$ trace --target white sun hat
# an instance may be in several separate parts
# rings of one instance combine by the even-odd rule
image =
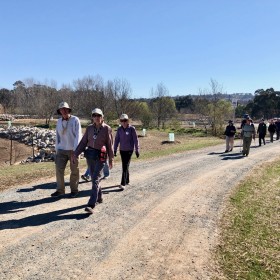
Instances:
[[[69,109],[70,113],[72,109],[70,108],[68,103],[63,101],[61,103],[60,101],[57,112],[60,116],[61,112],[60,114],[60,109],[65,108]]]

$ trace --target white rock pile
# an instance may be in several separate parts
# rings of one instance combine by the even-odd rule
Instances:
[[[10,127],[4,127],[0,128],[0,137],[14,140],[25,144],[34,147],[34,157],[32,156],[28,157],[25,161],[22,161],[22,163],[32,162],[53,161],[55,154],[55,146],[56,132],[52,130],[35,127],[21,126],[12,126]],[[35,153],[36,150],[36,155]]]

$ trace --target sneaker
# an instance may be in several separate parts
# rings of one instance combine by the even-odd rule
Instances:
[[[57,191],[56,191],[50,195],[52,196],[50,197],[59,197],[64,195],[65,194]]]
[[[122,190],[126,189],[125,188],[125,186],[123,185],[119,185],[119,188]]]
[[[97,201],[97,203],[101,204],[102,202],[103,204],[103,198],[99,198]]]
[[[78,192],[71,192],[70,194],[70,198],[76,198],[78,196]]]
[[[104,176],[103,179],[105,180],[109,179],[110,176]]]
[[[82,175],[81,178],[86,181],[89,182],[90,180],[90,176],[88,176]]]
[[[225,149],[225,153],[228,153],[230,151],[226,150]]]
[[[94,206],[87,206],[85,209],[85,211],[89,213],[89,214],[93,214],[93,212]]]

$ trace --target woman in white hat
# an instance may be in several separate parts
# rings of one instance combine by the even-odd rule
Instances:
[[[129,172],[129,168],[131,157],[133,153],[133,152],[135,148],[135,153],[138,159],[139,155],[139,143],[138,138],[135,127],[130,125],[129,123],[129,119],[127,114],[122,114],[120,117],[121,126],[118,129],[115,137],[114,146],[114,154],[116,157],[119,144],[120,146],[120,152],[122,163],[122,173],[121,184],[119,185],[120,189],[124,190],[126,185],[130,184]]]
[[[102,110],[96,107],[92,112],[93,123],[87,127],[85,133],[82,138],[73,155],[73,162],[75,162],[80,154],[84,152],[87,162],[92,180],[92,192],[87,205],[85,211],[92,214],[95,207],[97,203],[103,203],[102,192],[99,183],[101,178],[101,174],[105,164],[108,154],[109,162],[109,168],[111,169],[113,166],[113,141],[112,130],[110,126],[104,123],[104,116]]]
[[[55,192],[50,195],[53,197],[58,197],[65,194],[65,186],[64,175],[66,166],[68,161],[70,161],[70,186],[71,192],[70,197],[74,198],[78,195],[79,173],[78,160],[74,163],[70,160],[73,152],[78,145],[82,136],[82,133],[80,121],[78,117],[71,115],[71,111],[72,111],[67,102],[61,102],[58,107],[57,112],[62,117],[58,119],[56,129],[56,141],[55,145],[56,155],[55,163],[56,169],[56,176],[57,188]]]

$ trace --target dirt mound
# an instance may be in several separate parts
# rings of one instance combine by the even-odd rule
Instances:
[[[12,150],[11,147],[11,141],[7,139],[1,139],[0,137],[0,168],[2,165],[2,167],[7,165],[20,163],[20,162],[28,157],[33,155],[33,151],[32,147],[19,143],[15,141],[12,141]]]

